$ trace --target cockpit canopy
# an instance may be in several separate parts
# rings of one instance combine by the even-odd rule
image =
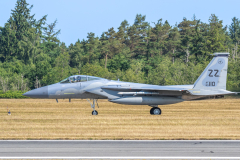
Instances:
[[[104,78],[95,77],[93,76],[81,75],[73,75],[75,76],[71,76],[59,82],[62,83],[70,83],[83,82],[87,81],[100,80]]]

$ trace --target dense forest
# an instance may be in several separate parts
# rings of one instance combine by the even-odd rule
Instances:
[[[233,16],[232,23],[227,26],[223,26],[222,21],[214,14],[210,15],[208,23],[202,22],[194,16],[191,20],[185,18],[178,24],[172,26],[166,21],[158,20],[154,23],[145,22],[146,15],[137,14],[133,25],[129,24],[126,20],[122,21],[117,29],[111,28],[104,32],[99,38],[92,32],[88,33],[87,39],[78,40],[73,44],[66,46],[58,37],[60,30],[56,30],[57,20],[50,24],[46,24],[47,14],[37,21],[31,13],[32,6],[27,3],[26,0],[18,0],[15,7],[12,11],[10,17],[3,27],[0,26],[0,97],[17,97],[13,95],[20,94],[28,90],[55,83],[71,75],[80,74],[91,75],[116,80],[161,85],[189,84],[193,84],[212,58],[211,54],[215,52],[229,52],[230,56],[229,60],[227,89],[232,90],[238,90],[240,87],[240,61],[239,57],[240,25],[240,20]]]

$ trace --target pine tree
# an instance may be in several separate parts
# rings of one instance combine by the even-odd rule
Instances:
[[[209,52],[211,54],[217,52],[221,52],[225,51],[224,43],[225,39],[225,36],[222,23],[222,20],[219,20],[216,15],[212,14],[209,19],[210,25],[208,36],[208,39],[207,44],[209,47],[208,53]]]
[[[185,62],[187,63],[189,62],[190,50],[191,46],[192,48],[192,40],[194,33],[194,29],[196,24],[196,20],[191,21],[186,19],[185,17],[182,22],[179,24],[178,25],[180,35],[181,39],[181,43],[179,47],[180,51],[181,49],[182,55],[186,56],[183,58],[187,57],[186,58]]]
[[[235,42],[239,43],[240,39],[240,20],[239,22],[238,18],[234,17],[232,18],[232,22],[230,26],[229,25],[229,30],[230,36],[233,41],[233,43],[237,43]]]

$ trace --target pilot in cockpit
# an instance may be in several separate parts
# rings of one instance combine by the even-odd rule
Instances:
[[[77,78],[77,82],[80,82],[81,81],[81,77],[79,75]]]

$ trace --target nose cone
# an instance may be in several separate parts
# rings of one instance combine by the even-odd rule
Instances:
[[[46,87],[43,87],[29,91],[23,94],[25,96],[32,98],[49,98],[48,91],[48,86],[44,86]]]

